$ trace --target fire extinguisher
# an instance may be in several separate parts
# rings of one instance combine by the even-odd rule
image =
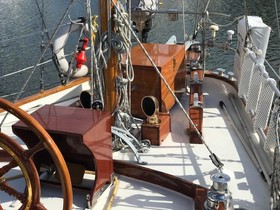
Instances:
[[[83,38],[85,39],[80,40],[80,42],[83,42],[82,47],[79,47],[78,52],[77,52],[75,57],[76,63],[76,68],[78,68],[78,69],[82,67],[83,64],[87,61],[86,56],[85,50],[86,50],[87,45],[89,41],[89,39],[87,38]]]

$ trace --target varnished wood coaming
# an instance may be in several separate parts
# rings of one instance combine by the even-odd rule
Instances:
[[[17,106],[21,106],[26,104],[51,95],[57,93],[71,88],[77,86],[81,84],[89,81],[89,77],[84,77],[71,81],[69,84],[65,85],[60,85],[45,91],[41,92],[38,93],[27,97],[20,100],[15,103]],[[0,113],[3,112],[2,108],[1,110],[0,108]]]
[[[114,171],[119,174],[147,182],[175,191],[193,199],[195,206],[195,210],[201,210],[205,209],[204,207],[204,203],[207,198],[207,189],[201,186],[197,185],[179,177],[174,176],[160,171],[158,171],[138,165],[123,161],[118,160],[114,160]]]
[[[182,194],[188,197],[193,199],[196,210],[204,210],[204,203],[207,198],[207,188],[200,186],[178,177],[165,173],[151,169],[127,162],[122,161],[118,160],[114,160],[113,164],[115,173],[140,180],[160,186],[177,192]],[[2,154],[0,153],[0,154],[2,158]]]
[[[215,78],[216,79],[221,80],[229,84],[237,91],[238,91],[238,85],[236,80],[231,80],[226,77],[221,76],[212,72],[212,71],[205,70],[204,73],[205,77]]]

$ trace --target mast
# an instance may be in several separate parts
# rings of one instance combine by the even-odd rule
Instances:
[[[112,113],[116,105],[116,90],[115,79],[117,75],[117,57],[116,53],[112,50],[110,49],[111,52],[109,61],[108,62],[108,66],[104,73],[105,86],[104,105],[104,110],[109,112]],[[100,3],[100,7],[101,25],[100,23],[101,28],[101,32],[102,34],[108,31],[109,40],[110,38],[110,32],[113,28],[112,14],[111,16],[113,6],[111,2],[112,1],[116,4],[117,0],[101,0]]]

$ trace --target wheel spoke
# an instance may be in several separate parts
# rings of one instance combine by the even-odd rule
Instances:
[[[15,160],[12,160],[12,161],[0,168],[0,177],[4,177],[2,176],[11,170],[11,169],[17,167],[18,165]]]
[[[0,190],[5,192],[10,195],[13,196],[19,200],[23,203],[26,201],[26,195],[25,193],[21,193],[16,190],[15,189],[8,185],[6,181],[2,181],[0,184]]]
[[[34,154],[44,149],[45,149],[44,145],[41,141],[39,142],[33,147],[27,150],[26,149],[22,155],[25,160],[27,160],[31,158]]]
[[[2,162],[7,165],[0,167],[0,190],[16,198],[22,202],[20,209],[25,209],[27,208],[37,210],[45,210],[45,207],[40,202],[40,194],[41,196],[39,175],[35,164],[33,160],[36,156],[35,154],[44,149],[51,155],[54,163],[59,170],[58,171],[61,183],[63,198],[63,210],[71,210],[73,201],[72,188],[71,180],[67,166],[62,154],[57,146],[45,129],[31,116],[14,104],[4,99],[0,98],[0,108],[11,113],[29,127],[38,138],[39,142],[34,146],[26,150],[13,139],[0,131],[0,147],[7,152],[0,152],[6,156]],[[19,167],[24,178],[26,186],[25,190],[21,192],[9,185],[8,178],[3,176],[15,167]],[[6,158],[10,156],[13,160]],[[1,203],[0,204],[0,210],[2,210]]]

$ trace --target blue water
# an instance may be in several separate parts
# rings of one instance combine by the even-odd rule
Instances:
[[[41,52],[42,36],[41,31],[42,23],[35,0],[0,0],[0,75],[1,80],[0,85],[0,96],[13,93],[21,89],[22,86],[30,74],[31,70],[8,77],[1,78],[5,75],[36,64],[41,56]],[[267,58],[274,69],[279,70],[280,45],[274,5],[274,0],[269,1],[257,0],[247,0],[248,15],[259,15],[263,17],[264,22],[271,26],[272,30],[269,47],[267,54]],[[153,28],[149,34],[149,41],[163,43],[169,39],[169,37],[175,34],[179,41],[184,41],[183,34],[184,31],[182,23],[183,17],[181,14],[177,22],[169,22],[167,15],[159,14],[154,17]],[[221,16],[210,16],[211,20],[220,24],[226,24],[230,22],[235,18],[243,14],[244,0],[212,0],[207,11],[216,12],[232,15],[231,19]],[[40,6],[44,2],[44,18],[50,37],[54,30],[70,0],[51,0],[43,1],[38,1]],[[220,49],[209,49],[207,68],[212,69],[219,67],[225,68],[228,71],[232,71],[234,53],[230,51],[224,52]],[[51,81],[60,82],[53,63],[48,63],[44,69],[43,77],[46,88],[52,85]],[[81,16],[85,16],[86,10],[84,6],[86,1],[76,0],[70,11],[70,17],[74,19]],[[38,90],[40,86],[40,77],[41,71],[39,67],[32,77],[32,80],[27,87],[27,91],[23,96],[31,94],[33,90]],[[187,35],[190,36],[193,34],[196,15],[189,15],[185,14],[185,20],[186,24],[185,29]],[[161,4],[160,9],[175,8],[182,10],[182,1],[168,0],[160,0]],[[226,32],[228,28],[236,31],[236,26],[234,25],[227,28],[221,28],[217,36],[217,41],[222,42],[226,40]],[[193,11],[197,11],[197,2],[193,0],[185,0],[185,4],[186,10]],[[203,11],[207,0],[200,0],[198,6],[198,11]],[[45,58],[46,60],[51,58],[51,53],[48,51]],[[277,0],[277,6],[280,13],[280,1]],[[236,48],[235,44],[236,37],[234,37],[233,48]],[[47,37],[45,33],[43,38],[47,43]],[[93,6],[97,1],[92,1]],[[68,18],[63,22],[69,22]],[[7,98],[12,100],[14,96]]]

